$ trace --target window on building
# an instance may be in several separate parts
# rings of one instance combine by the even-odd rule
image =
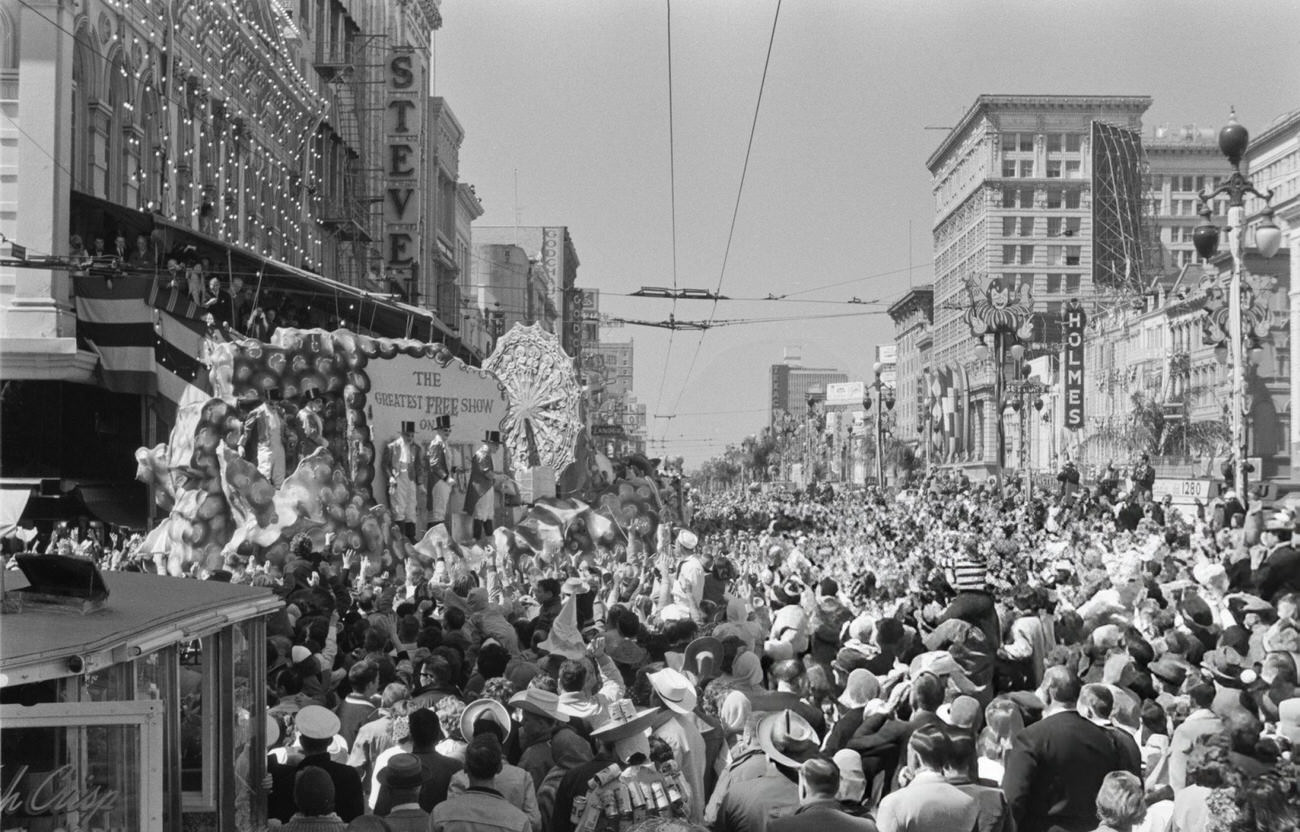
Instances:
[[[1018,192],[1015,188],[1005,187],[1002,190],[1002,203],[1001,207],[1006,208],[1015,208],[1017,205],[1017,196]]]
[[[1050,133],[1046,135],[1046,149],[1048,153],[1057,153],[1062,152],[1064,145],[1064,138],[1063,134],[1057,133]]]
[[[1064,302],[1059,300],[1053,300],[1046,303],[1046,312],[1048,316],[1054,318],[1059,317],[1062,313]]]
[[[1049,245],[1047,248],[1047,264],[1050,266],[1058,266],[1064,264],[1064,247],[1059,245]]]
[[[1065,138],[1065,146],[1066,152],[1075,153],[1080,152],[1082,135],[1077,133],[1067,134]]]
[[[1065,290],[1068,294],[1075,295],[1079,293],[1081,289],[1082,275],[1078,274],[1070,274],[1065,276]]]
[[[1078,179],[1082,178],[1082,163],[1079,161],[1067,161],[1065,164],[1065,177],[1071,179]]]
[[[1017,217],[1004,217],[1002,221],[1002,236],[1007,237],[1014,236],[1016,232],[1017,222]]]
[[[1013,178],[1017,176],[1017,164],[1013,161],[1004,161],[1002,164],[1002,176],[1008,178]]]
[[[1047,220],[1047,237],[1053,237],[1060,236],[1062,232],[1063,222],[1063,218],[1059,217],[1049,217]]]
[[[1045,286],[1047,294],[1060,294],[1063,284],[1063,276],[1060,274],[1047,274]],[[1049,247],[1049,250],[1054,247]]]
[[[1034,162],[1031,160],[1021,160],[1019,163],[1019,176],[1022,178],[1030,178],[1034,176]]]
[[[1002,245],[1002,264],[1016,264],[1016,246],[1012,245]]]
[[[1067,190],[1064,195],[1064,207],[1068,209],[1079,209],[1081,205],[1081,192],[1077,190]]]
[[[1065,217],[1065,228],[1064,232],[1065,236],[1078,236],[1081,232],[1081,217]]]
[[[1062,207],[1064,203],[1064,192],[1060,189],[1048,189],[1046,196],[1046,207],[1050,209],[1058,209]]]
[[[1034,207],[1034,189],[1030,188],[1022,188],[1019,192],[1020,208],[1028,209]]]
[[[1019,150],[1022,152],[1033,152],[1034,148],[1034,133],[1019,133]]]
[[[1048,160],[1046,163],[1046,178],[1061,178],[1062,174],[1062,162],[1058,160]]]
[[[1065,254],[1065,265],[1075,266],[1080,265],[1081,250],[1081,246],[1067,246]]]
[[[1034,217],[1020,217],[1020,231],[1019,235],[1022,237],[1032,237],[1034,232]]]
[[[1029,265],[1033,263],[1034,246],[1030,245],[1021,245],[1019,248],[1019,264],[1024,265]]]

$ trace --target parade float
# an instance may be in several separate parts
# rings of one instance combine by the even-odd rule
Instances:
[[[150,485],[166,518],[147,536],[144,551],[155,556],[160,572],[178,576],[221,569],[228,556],[239,553],[256,562],[282,566],[294,536],[304,532],[328,558],[359,552],[371,573],[394,572],[408,560],[456,559],[490,545],[514,555],[544,555],[638,541],[650,549],[663,508],[652,465],[642,457],[614,463],[595,451],[581,422],[581,389],[571,358],[562,351],[554,335],[538,327],[517,325],[500,339],[481,370],[464,364],[441,344],[363,336],[347,331],[279,329],[270,343],[244,339],[210,345],[206,358],[213,392],[184,402],[168,442],[137,451],[138,477]],[[426,451],[436,432],[443,433],[453,481],[448,515],[433,517]],[[472,535],[475,455],[487,451],[494,501],[491,537]],[[404,498],[393,479],[409,476],[412,486]],[[499,435],[500,445],[484,441]]]

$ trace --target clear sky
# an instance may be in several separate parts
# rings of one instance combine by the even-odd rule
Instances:
[[[650,412],[651,455],[683,455],[691,466],[766,424],[768,365],[781,361],[786,344],[801,344],[805,365],[838,367],[854,378],[868,378],[875,344],[892,342],[892,325],[883,308],[914,284],[930,283],[932,203],[926,159],[951,127],[980,94],[1139,94],[1154,97],[1144,126],[1194,124],[1218,128],[1232,105],[1255,135],[1281,114],[1300,107],[1300,0],[889,0],[785,0],[781,8],[753,149],[725,273],[722,264],[777,0],[671,0],[678,284],[754,299],[858,280],[797,296],[841,303],[720,302],[716,318],[781,318],[868,312],[872,315],[743,325],[675,333],[642,327],[603,330],[605,340],[636,340],[635,393]],[[460,157],[460,179],[474,184],[486,208],[483,225],[568,225],[580,260],[578,284],[602,290],[601,311],[630,318],[664,320],[669,302],[615,296],[641,287],[673,285],[666,4],[663,0],[442,0],[443,28],[436,34],[434,92],[446,98],[467,133]],[[711,303],[685,300],[675,308],[678,320],[707,320]],[[881,305],[844,305],[852,296]]]

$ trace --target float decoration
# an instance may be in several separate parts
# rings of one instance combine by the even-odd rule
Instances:
[[[571,357],[563,351],[556,336],[537,325],[524,326],[516,323],[497,343],[493,352],[484,363],[484,368],[497,377],[505,388],[509,404],[503,426],[503,439],[510,456],[510,470],[521,472],[543,465],[560,474],[573,460],[579,432],[582,428],[580,412],[581,391]]]

